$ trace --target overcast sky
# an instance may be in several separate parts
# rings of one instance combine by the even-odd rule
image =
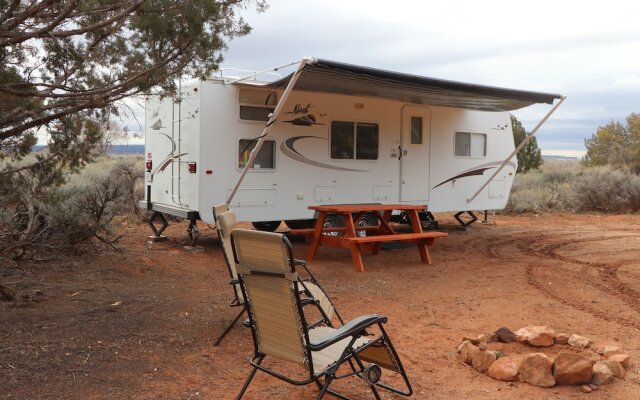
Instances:
[[[330,0],[326,1],[270,0],[268,11],[261,13],[246,9],[243,14],[254,30],[250,35],[230,41],[224,67],[259,70],[309,56],[432,77],[512,88],[563,94],[568,99],[538,134],[539,144],[545,154],[583,155],[585,138],[591,136],[598,127],[612,120],[621,121],[632,112],[640,112],[640,5],[639,1],[537,1],[533,2],[505,1],[363,1]],[[516,115],[530,131],[550,106],[544,105],[516,111]]]

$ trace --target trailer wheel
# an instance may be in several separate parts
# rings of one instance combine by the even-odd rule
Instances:
[[[270,232],[274,232],[279,226],[281,222],[282,221],[264,221],[260,222],[252,222],[253,227],[258,230],[263,231]]]
[[[324,228],[334,228],[343,227],[344,225],[343,221],[342,220],[339,216],[329,214],[331,215],[326,215],[323,225]],[[339,232],[325,232],[327,233],[323,233],[324,235],[333,236],[339,236],[342,234]]]
[[[378,223],[377,218],[370,214],[366,214],[362,216],[355,222],[356,234],[359,237],[367,237],[367,230],[358,230],[359,227],[365,227],[376,226]]]

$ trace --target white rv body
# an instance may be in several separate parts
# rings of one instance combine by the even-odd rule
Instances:
[[[392,100],[330,94],[293,91],[283,108],[287,112],[309,108],[302,113],[315,115],[315,124],[306,126],[279,121],[265,142],[275,144],[275,168],[263,168],[257,164],[249,172],[231,204],[241,221],[295,220],[313,218],[307,206],[321,204],[372,203],[396,203],[427,204],[429,211],[491,210],[505,208],[517,165],[511,162],[471,203],[466,201],[487,179],[482,173],[456,178],[460,175],[500,164],[515,148],[508,112],[488,112],[408,104]],[[265,122],[240,119],[240,90],[264,93],[265,100],[272,90],[246,85],[226,85],[221,80],[191,82],[182,86],[180,99],[151,97],[146,101],[146,157],[153,162],[152,174],[147,174],[152,203],[165,206],[165,212],[189,210],[196,211],[204,222],[213,223],[212,205],[224,202],[243,171],[239,163],[241,140],[255,140],[262,132]],[[334,121],[377,124],[379,136],[377,160],[335,159],[330,158],[330,129]],[[486,136],[486,152],[467,156],[455,156],[456,132]],[[411,116],[422,118],[422,144],[411,144],[410,131]],[[189,163],[195,163],[196,173],[189,173]],[[291,147],[299,154],[296,158],[291,158]]]

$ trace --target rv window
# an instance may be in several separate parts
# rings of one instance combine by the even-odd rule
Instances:
[[[358,123],[356,126],[356,159],[369,160],[377,160],[378,156],[378,125],[369,123]]]
[[[455,155],[462,157],[472,157],[477,158],[486,156],[486,134],[463,132],[456,132],[455,139]]]
[[[336,159],[354,159],[354,128],[355,124],[351,122],[332,122],[331,129],[331,158]]]
[[[423,140],[422,125],[422,117],[411,117],[411,144],[415,144],[419,145],[422,144]]]
[[[273,112],[277,103],[277,96],[275,92],[273,92],[248,88],[242,88],[239,92],[239,116],[241,120],[258,121],[268,121],[269,117],[269,114]]]
[[[269,114],[273,112],[275,108],[250,106],[240,105],[240,119],[244,120],[259,121],[269,121]]]
[[[470,138],[471,134],[467,132],[456,132],[455,139],[455,156],[470,156]]]
[[[358,123],[352,122],[334,121],[331,125],[330,150],[332,159],[345,159],[374,160],[378,160],[379,136],[378,124],[368,123]]]
[[[261,169],[275,169],[275,154],[276,148],[274,140],[265,140],[257,156],[254,161],[253,168],[254,170]],[[239,153],[238,162],[238,168],[244,168],[249,159],[251,151],[254,149],[257,143],[257,139],[240,139],[239,142],[238,155]]]
[[[477,134],[475,133],[471,135],[471,150],[470,148],[471,157],[486,157],[486,140],[487,134]]]

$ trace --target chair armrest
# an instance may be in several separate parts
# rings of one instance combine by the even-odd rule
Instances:
[[[301,299],[300,302],[301,306],[305,307],[304,306],[313,304],[313,305],[317,304],[317,301],[313,298],[303,298],[305,299]]]
[[[373,314],[359,317],[352,320],[347,323],[332,333],[324,337],[317,341],[313,341],[309,343],[309,348],[313,351],[318,351],[323,349],[348,337],[354,337],[363,335],[366,328],[379,323],[387,323],[387,317]]]
[[[299,265],[306,266],[306,262],[303,260],[297,259],[292,260],[294,261],[294,265],[298,266]]]

